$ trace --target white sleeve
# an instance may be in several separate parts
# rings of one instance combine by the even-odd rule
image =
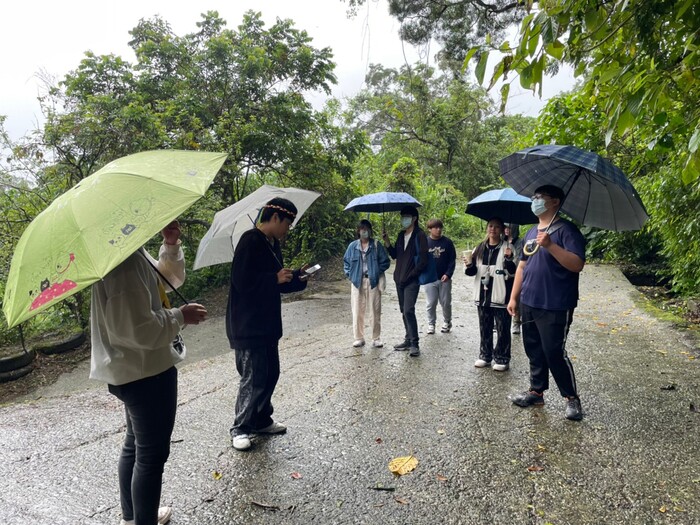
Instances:
[[[172,245],[162,244],[159,251],[159,259],[156,261],[148,252],[144,250],[149,260],[176,290],[184,283],[186,275],[184,254],[179,239],[177,245]],[[172,290],[165,281],[163,284],[167,292]]]
[[[169,346],[179,332],[184,319],[181,311],[176,308],[168,309],[153,307],[159,305],[160,299],[155,282],[146,275],[138,265],[130,265],[120,271],[113,272],[104,279],[105,298],[106,300],[104,312],[109,341],[112,345],[144,350]]]

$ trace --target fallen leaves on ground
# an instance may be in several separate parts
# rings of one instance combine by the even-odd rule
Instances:
[[[289,475],[294,479],[301,479],[302,477],[302,475],[298,472],[293,472]]]
[[[213,471],[212,475],[214,480],[219,480],[222,478],[222,474],[218,471]]]
[[[381,437],[377,437],[375,440],[376,443],[378,444],[382,444],[383,442],[383,441]]]
[[[418,464],[418,461],[416,457],[412,455],[408,456],[400,457],[394,459],[389,463],[388,467],[391,472],[398,475],[403,475],[408,473],[415,469]]]
[[[404,505],[408,505],[409,503],[409,501],[403,498],[397,497],[394,498],[396,502],[401,504]]]
[[[436,476],[438,481],[440,481],[444,482],[448,480],[448,478],[447,477],[440,474],[437,474]]]
[[[528,467],[527,466],[527,470],[531,472],[540,472],[544,470],[544,467],[537,465],[532,465]]]

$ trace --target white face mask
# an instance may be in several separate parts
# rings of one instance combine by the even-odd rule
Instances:
[[[368,239],[370,236],[369,231],[365,230],[360,230],[360,238],[363,239]]]
[[[413,217],[407,216],[402,216],[401,219],[401,227],[406,228],[410,227],[413,222]]]
[[[537,216],[539,216],[546,212],[546,207],[545,200],[541,198],[533,200],[531,204],[531,209],[533,213]]]

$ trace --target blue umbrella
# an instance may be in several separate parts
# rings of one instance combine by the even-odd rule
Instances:
[[[376,212],[381,213],[393,211],[400,211],[403,207],[408,206],[420,207],[422,204],[409,194],[404,192],[379,192],[358,197],[352,200],[344,209],[344,211],[367,212]]]
[[[539,186],[550,184],[561,188],[566,196],[561,208],[564,213],[584,225],[617,231],[639,230],[649,217],[638,194],[623,172],[609,161],[598,155],[572,146],[552,145],[541,145],[528,148],[512,154],[500,161],[499,165],[502,176],[520,195],[531,196]]]
[[[497,217],[506,223],[521,224],[533,224],[538,222],[537,217],[531,211],[531,199],[520,195],[510,188],[504,188],[484,192],[468,202],[466,213],[477,217],[487,221],[492,218]]]

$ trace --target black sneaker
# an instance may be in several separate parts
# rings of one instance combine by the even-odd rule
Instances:
[[[413,357],[416,357],[420,355],[420,351],[418,347],[416,346],[410,348],[410,352],[409,355]]]
[[[394,345],[394,350],[399,351],[405,351],[409,350],[410,346],[411,346],[409,341],[405,340],[401,343],[396,345]]]
[[[543,394],[539,394],[533,391],[528,391],[508,397],[516,405],[522,407],[536,406],[540,406],[544,405],[544,401]]]
[[[570,420],[580,421],[583,417],[581,404],[579,398],[568,398],[567,401],[567,409],[566,407],[565,417]]]

